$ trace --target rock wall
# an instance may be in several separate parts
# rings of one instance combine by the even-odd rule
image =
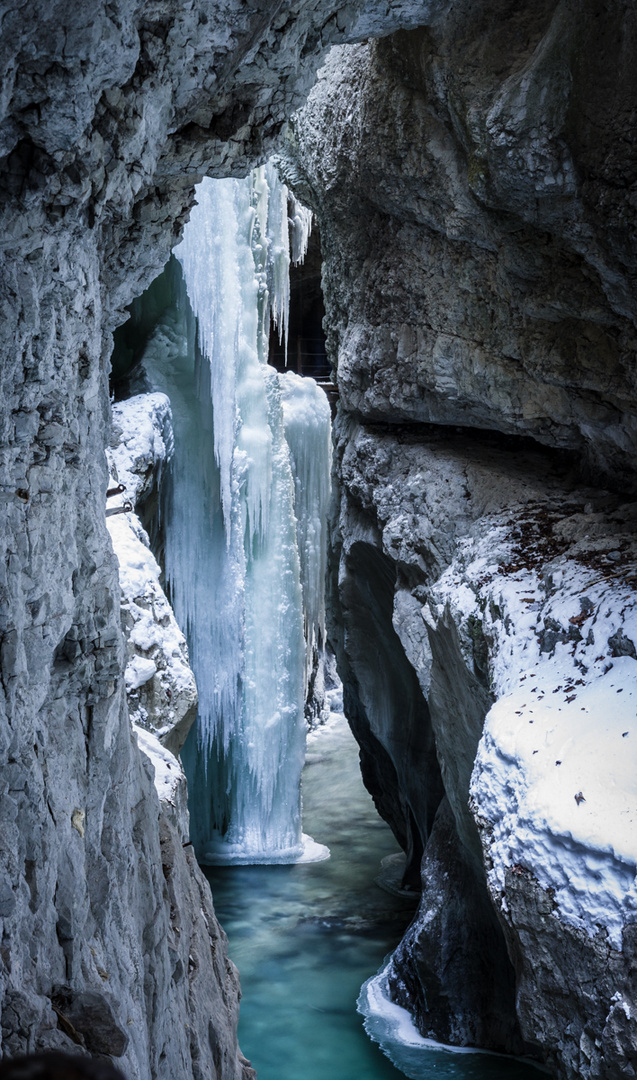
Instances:
[[[636,869],[633,716],[635,665],[633,504],[624,500],[635,490],[635,337],[633,148],[624,136],[637,96],[628,56],[636,22],[624,5],[486,2],[430,5],[419,30],[332,51],[305,106],[293,122],[282,157],[287,180],[319,216],[328,345],[340,392],[335,468],[339,491],[334,517],[331,597],[333,632],[350,723],[360,743],[365,782],[414,864],[423,844],[421,911],[393,960],[390,981],[393,998],[410,1008],[423,1034],[535,1055],[563,1078],[635,1076],[634,934]]]
[[[103,516],[107,479],[104,448],[111,436],[107,380],[112,327],[163,265],[192,201],[198,176],[240,174],[275,145],[285,120],[302,103],[327,46],[403,30],[379,44],[361,44],[332,55],[288,151],[299,188],[320,215],[331,355],[336,358],[344,419],[338,467],[343,484],[334,559],[343,572],[333,606],[349,711],[361,741],[371,790],[407,849],[411,882],[423,847],[430,891],[404,961],[396,965],[395,992],[428,1024],[456,1039],[518,1049],[527,1041],[564,1076],[613,1077],[635,1074],[630,972],[634,911],[627,899],[634,850],[604,834],[580,838],[577,888],[560,879],[551,845],[572,826],[566,805],[529,822],[524,797],[538,746],[507,747],[497,708],[519,732],[528,702],[511,701],[497,657],[508,655],[507,634],[520,615],[503,615],[498,598],[485,594],[524,558],[511,531],[508,550],[490,530],[518,528],[521,538],[538,525],[525,516],[525,489],[549,517],[573,499],[572,535],[553,537],[540,562],[522,568],[548,583],[573,560],[604,580],[615,566],[612,596],[583,583],[594,613],[615,613],[590,685],[616,673],[629,701],[635,633],[625,624],[618,598],[632,588],[629,512],[583,493],[550,459],[528,463],[519,448],[494,465],[462,432],[442,432],[451,441],[442,456],[428,424],[488,428],[574,452],[596,481],[634,488],[634,145],[630,137],[635,109],[633,9],[620,2],[237,0],[5,3],[0,12],[0,301],[2,305],[0,739],[4,751],[0,807],[0,970],[2,1053],[73,1044],[116,1057],[131,1077],[247,1076],[235,1039],[238,990],[206,892],[167,799],[160,805],[145,757],[155,755],[151,734],[131,735],[124,676],[117,570]],[[589,611],[538,607],[540,634],[508,634],[564,662],[589,664],[571,651]],[[463,540],[476,544],[483,531],[493,542],[493,566],[475,580]],[[571,901],[579,888],[586,901],[602,881],[598,930]],[[566,792],[580,827],[596,800],[583,787]],[[429,911],[457,944],[447,955],[427,934]],[[522,823],[532,840],[530,852],[515,852],[515,831]],[[453,906],[440,878],[455,858]],[[453,569],[459,590],[454,606],[441,578]],[[377,649],[383,665],[370,672],[365,648]],[[472,997],[467,970],[488,990]],[[545,714],[545,745],[553,747],[551,717]]]
[[[421,905],[417,917],[394,956],[388,978],[394,1000],[410,1009],[424,1035],[539,1057],[561,1077],[624,1077],[634,1068],[635,1006],[632,978],[637,904],[634,702],[637,697],[635,505],[597,489],[583,488],[547,453],[498,437],[464,435],[438,428],[363,425],[341,414],[337,427],[337,469],[342,483],[334,533],[335,588],[332,598],[334,637],[352,728],[360,742],[364,780],[408,853],[407,828],[416,826],[424,844]],[[419,683],[419,757],[403,695],[382,692],[393,680]],[[431,800],[425,813],[413,791],[425,789]],[[381,618],[377,596],[387,597]],[[438,786],[429,779],[439,763]]]
[[[633,19],[622,5],[521,4],[485,2],[430,6],[428,26],[374,43],[333,51],[291,136],[289,152],[296,163],[297,188],[317,207],[325,261],[324,281],[331,345],[344,406],[368,420],[429,422],[493,429],[530,436],[547,445],[574,449],[589,460],[592,478],[620,476],[634,485],[635,328],[634,249],[629,238],[634,227],[632,146],[625,143],[626,117],[634,112],[637,92],[627,70]]]
[[[0,740],[3,757],[0,808],[0,1000],[3,1055],[71,1043],[116,1056],[129,1077],[241,1077],[246,1071],[236,1047],[237,984],[203,884],[160,803],[131,731],[126,702],[118,575],[104,516],[107,476],[104,449],[110,438],[108,373],[112,328],[124,318],[123,309],[161,269],[191,204],[194,181],[202,174],[237,174],[265,155],[291,110],[301,103],[327,45],[356,35],[360,18],[382,20],[385,4],[324,0],[291,4],[209,0],[118,0],[93,4],[47,0],[30,5],[3,3],[0,9],[0,136],[1,474]],[[413,20],[422,3],[400,4],[400,17]]]

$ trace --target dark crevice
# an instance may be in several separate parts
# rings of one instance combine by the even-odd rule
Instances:
[[[389,824],[407,856],[404,884],[419,887],[421,858],[439,804],[444,793],[428,708],[414,670],[407,659],[392,622],[394,593],[397,575],[396,564],[371,544],[357,541],[345,556],[346,572],[341,581],[335,622],[341,623],[344,633],[336,649],[343,678],[345,710],[361,750],[361,769],[364,781],[381,815]]]

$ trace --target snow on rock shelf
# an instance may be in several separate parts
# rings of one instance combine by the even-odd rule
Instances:
[[[341,413],[336,423],[336,469],[342,480],[335,531],[338,578],[333,595],[336,646],[347,711],[362,748],[363,772],[384,813],[400,831],[402,806],[408,801],[424,847],[421,908],[388,965],[386,983],[393,1002],[408,1009],[422,1036],[536,1055],[562,1079],[613,1080],[633,1076],[637,1028],[634,969],[637,952],[637,575],[636,504],[599,490],[575,486],[563,463],[535,449],[465,432],[460,446],[453,431],[365,425]],[[392,675],[407,658],[423,696],[398,701]],[[430,751],[421,749],[429,724],[444,790],[434,805],[435,778],[425,772]],[[404,695],[410,673],[402,666],[400,688]],[[412,712],[419,725],[407,728]]]
[[[181,763],[170,750],[167,750],[153,733],[133,724],[133,729],[135,733],[140,751],[146,756],[153,769],[153,779],[162,810],[179,835],[182,843],[189,842],[189,819],[187,795],[187,779]]]
[[[625,1051],[617,1050],[613,1026],[618,1020],[635,1035],[635,1000],[627,976],[633,955],[637,914],[637,601],[635,587],[634,505],[625,505],[607,516],[549,503],[517,507],[505,522],[501,516],[483,520],[480,532],[460,541],[456,558],[434,586],[422,613],[432,635],[453,622],[469,668],[485,663],[494,703],[487,714],[471,778],[470,807],[480,832],[490,895],[509,931],[507,937],[518,968],[518,1010],[522,1020],[536,1012],[538,992],[555,995],[572,1022],[575,1013],[568,984],[593,973],[597,993],[608,995],[589,1014],[580,1036],[579,1052],[566,1053],[560,1067],[569,1075],[581,1075],[583,1050],[594,1067],[601,1068],[602,1054],[624,1069]],[[532,1037],[541,1043],[556,1042],[534,1016]],[[603,990],[602,970],[610,985]]]
[[[160,568],[150,549],[148,537],[137,515],[131,512],[108,517],[107,522],[119,564],[122,624],[127,642],[126,688],[131,719],[138,728],[154,734],[168,751],[178,755],[196,715],[197,693],[193,672],[190,667],[186,642],[160,584]],[[113,407],[113,435],[109,452],[109,465],[114,482],[124,484],[125,492],[109,499],[109,508],[114,508],[129,500],[135,505],[158,484],[162,468],[171,454],[172,436],[169,400],[164,394],[155,393],[138,395]]]
[[[489,649],[491,685],[496,701],[487,716],[470,786],[474,812],[480,822],[490,866],[489,881],[493,894],[504,893],[506,867],[526,867],[553,896],[561,917],[593,935],[605,930],[614,947],[620,950],[622,924],[637,916],[637,662],[637,595],[623,580],[607,580],[604,573],[567,557],[545,571],[519,566],[503,574],[501,565],[515,563],[507,530],[496,524],[483,538],[465,542],[462,553],[440,579],[432,596],[433,613],[425,607],[423,613],[434,630],[447,611],[459,625],[470,626],[474,640],[478,625]]]

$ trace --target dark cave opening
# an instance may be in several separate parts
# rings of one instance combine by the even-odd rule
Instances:
[[[323,325],[325,310],[321,282],[322,261],[319,229],[315,220],[309,239],[308,249],[304,261],[298,265],[290,265],[290,314],[287,357],[285,351],[285,342],[280,342],[275,326],[271,327],[269,354],[271,364],[281,373],[290,370],[302,375],[312,377],[322,383],[330,380],[331,367],[327,358]]]

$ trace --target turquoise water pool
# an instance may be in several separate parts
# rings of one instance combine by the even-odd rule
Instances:
[[[398,1080],[405,1075],[418,1080],[537,1080],[541,1074],[524,1064],[490,1055],[464,1054],[404,1046],[381,1024],[370,1028],[383,1047],[368,1037],[356,1005],[363,983],[380,968],[384,957],[398,942],[413,913],[413,903],[382,890],[374,883],[382,859],[400,851],[390,830],[378,816],[360,778],[358,750],[344,719],[310,736],[303,780],[304,830],[332,851],[329,861],[306,865],[204,868],[212,887],[216,911],[229,937],[230,955],[240,970],[242,990],[239,1036],[242,1049],[257,1070],[259,1080]],[[400,1072],[384,1054],[390,1054],[402,1067]]]

